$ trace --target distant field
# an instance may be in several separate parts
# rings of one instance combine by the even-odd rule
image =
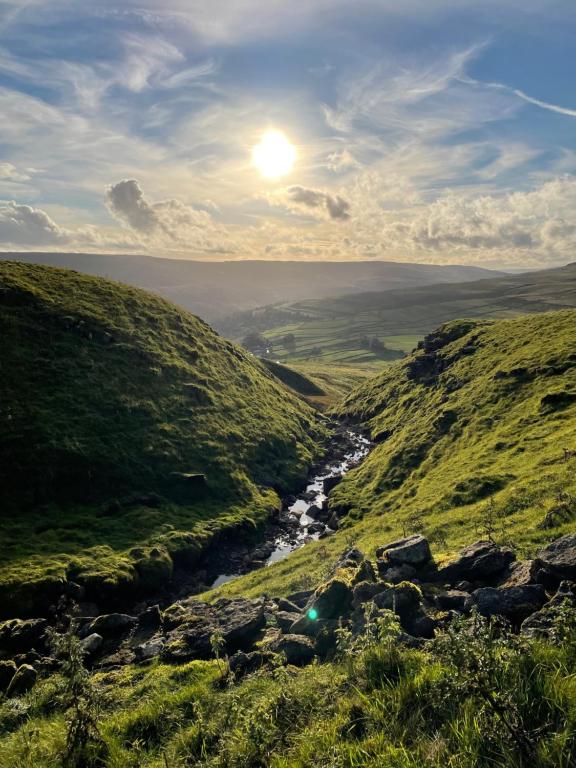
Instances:
[[[487,318],[508,319],[522,315],[576,307],[576,264],[571,264],[561,268],[455,284],[430,285],[423,287],[375,292],[272,305],[237,314],[219,323],[219,331],[240,342],[247,333],[259,333],[272,342],[273,359],[289,362],[312,360],[325,364],[361,366],[372,364],[381,367],[411,351],[424,336],[443,323],[458,318]],[[386,349],[375,352],[367,347],[366,340],[375,339],[384,344]],[[294,334],[293,344],[287,348],[280,340],[288,334]]]

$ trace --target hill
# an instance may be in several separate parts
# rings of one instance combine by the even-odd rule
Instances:
[[[263,332],[274,344],[274,357],[281,361],[298,361],[312,358],[325,363],[352,364],[381,363],[412,349],[421,338],[442,323],[462,317],[499,318],[576,307],[576,263],[560,268],[453,284],[446,284],[343,296],[334,298],[280,304],[243,313],[217,323],[218,329],[230,338],[239,339],[251,332]],[[369,349],[367,342],[375,337],[387,347],[387,351]],[[288,335],[294,335],[294,345],[288,350],[281,341]]]
[[[159,294],[210,322],[235,312],[275,303],[333,296],[370,290],[401,289],[441,282],[454,282],[477,279],[497,274],[481,268],[456,265],[448,266],[386,262],[307,262],[242,260],[222,262],[208,262],[179,259],[169,259],[138,255],[118,255],[59,253],[0,253],[0,261],[5,259],[67,268],[127,283]]]
[[[249,355],[218,335],[202,321],[158,297],[109,281],[49,267],[0,262],[0,395],[2,426],[0,433],[0,610],[25,612],[28,599],[36,604],[58,593],[67,580],[84,583],[101,596],[158,586],[170,576],[174,561],[190,563],[220,529],[261,524],[279,501],[274,490],[287,492],[300,481],[318,449],[316,442],[322,431],[314,412]]]

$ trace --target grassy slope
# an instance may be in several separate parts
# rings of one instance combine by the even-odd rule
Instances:
[[[314,437],[318,428],[313,412],[246,353],[216,335],[205,323],[163,300],[136,289],[63,270],[12,263],[0,263],[0,336],[3,340],[0,377],[3,428],[0,434],[1,531],[0,536],[0,591],[5,600],[15,584],[68,577],[91,580],[114,587],[146,580],[149,565],[164,572],[168,555],[191,554],[222,525],[260,522],[276,501],[275,493],[260,490],[261,484],[287,489],[303,474],[315,451]],[[160,507],[128,506],[103,514],[113,498],[153,492],[163,497]],[[206,474],[207,490],[186,491],[186,483],[171,476],[172,472]],[[160,544],[159,561],[151,562],[144,544]],[[140,550],[125,554],[136,545]]]
[[[503,321],[483,322],[466,332],[475,322],[449,324],[443,332],[446,340],[452,332],[465,334],[436,353],[445,370],[428,384],[409,379],[409,371],[424,352],[392,365],[353,391],[338,408],[339,414],[364,423],[376,437],[391,436],[378,444],[359,469],[350,472],[333,493],[333,502],[349,505],[351,510],[338,534],[297,551],[286,561],[227,585],[221,591],[233,594],[258,594],[265,589],[285,593],[314,584],[345,545],[355,543],[371,553],[380,544],[419,529],[432,538],[434,552],[439,559],[485,534],[488,511],[493,502],[497,538],[514,542],[523,554],[533,551],[539,544],[576,529],[574,458],[564,462],[564,448],[576,449],[576,311],[564,311]],[[540,527],[549,511],[553,528]]]
[[[572,264],[562,268],[519,275],[512,275],[466,283],[426,286],[399,291],[393,290],[271,306],[239,314],[229,323],[221,321],[220,329],[232,338],[240,338],[250,330],[263,331],[271,340],[292,332],[296,338],[296,350],[289,355],[280,345],[273,350],[280,360],[306,359],[311,349],[319,346],[322,350],[321,361],[359,364],[384,361],[359,345],[359,340],[366,335],[379,337],[392,350],[412,351],[419,339],[442,323],[462,317],[505,318],[527,313],[537,313],[576,306],[576,265]]]

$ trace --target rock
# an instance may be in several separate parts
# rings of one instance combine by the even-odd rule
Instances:
[[[304,665],[311,662],[315,655],[315,646],[308,636],[294,634],[286,634],[273,641],[268,647],[272,652],[284,654],[288,664],[299,665]]]
[[[304,607],[315,590],[305,590],[293,593],[287,596],[286,600],[297,606],[299,610],[300,609],[305,608]],[[283,608],[283,610],[288,610],[290,609]],[[281,607],[280,601],[278,606]]]
[[[538,557],[543,563],[546,569],[560,579],[567,579],[572,580],[576,579],[576,534],[568,534],[551,543],[538,553]]]
[[[507,588],[510,587],[520,587],[537,583],[537,576],[543,565],[542,561],[537,559],[518,562],[512,562],[507,570],[503,574],[498,584],[499,587]]]
[[[79,642],[85,655],[90,656],[94,654],[99,651],[103,644],[103,637],[96,633],[92,633]]]
[[[342,577],[336,576],[327,582],[321,585],[313,594],[305,607],[306,611],[314,610],[319,619],[331,619],[343,616],[350,612],[352,607],[353,591],[349,582]]]
[[[436,577],[441,582],[455,583],[464,580],[475,581],[494,578],[503,572],[515,558],[514,553],[510,550],[502,548],[489,541],[478,541],[460,552],[457,558],[444,567],[439,568]]]
[[[412,637],[430,639],[434,637],[435,630],[437,622],[427,615],[421,606],[412,612],[407,612],[401,619],[401,624],[404,630]]]
[[[323,494],[327,495],[342,481],[343,477],[342,475],[333,475],[335,476],[328,477],[323,480]]]
[[[325,512],[317,505],[313,504],[307,509],[306,514],[314,520],[319,520],[325,516]]]
[[[32,666],[25,664],[18,668],[7,688],[6,693],[7,697],[9,698],[22,695],[28,692],[34,685],[37,679],[37,672]]]
[[[324,531],[325,527],[323,523],[319,522],[314,522],[307,526],[307,530],[309,534],[318,534]]]
[[[468,610],[474,607],[485,617],[500,615],[515,621],[521,621],[542,608],[547,599],[544,589],[541,585],[527,585],[520,587],[497,588],[487,587],[475,590],[466,602],[465,607]]]
[[[217,631],[223,637],[226,651],[232,653],[238,650],[247,650],[256,640],[265,623],[264,603],[263,599],[251,600],[244,598],[229,599],[223,598],[212,604],[191,600],[187,600],[169,607],[164,615],[164,627],[171,629],[162,656],[169,661],[185,661],[197,658],[209,659],[213,657],[211,638]]]
[[[131,630],[139,623],[136,617],[125,614],[116,613],[114,614],[108,614],[99,616],[90,622],[82,632],[86,635],[93,633],[97,633],[105,637],[117,637]]]
[[[141,662],[148,661],[161,655],[165,645],[165,641],[162,637],[156,636],[134,648],[134,652],[136,661]]]
[[[417,572],[415,568],[407,564],[397,565],[392,565],[384,561],[380,560],[377,565],[379,574],[382,579],[393,584],[397,584],[403,581],[409,581],[417,577]]]
[[[550,636],[562,606],[566,603],[572,607],[576,607],[576,596],[573,590],[573,584],[566,581],[561,582],[555,595],[542,609],[534,613],[524,620],[521,626],[521,633],[529,637],[537,637],[546,638]]]
[[[3,693],[7,688],[12,679],[17,671],[17,667],[14,661],[10,660],[0,661],[0,693]]]
[[[357,569],[356,573],[353,578],[353,584],[357,584],[366,581],[376,581],[376,574],[374,568],[372,564],[369,560],[363,560],[359,565]]]
[[[139,627],[156,629],[161,625],[162,619],[162,614],[159,605],[154,605],[147,608],[137,616]]]
[[[68,597],[76,602],[81,602],[85,599],[86,595],[86,591],[83,586],[73,582],[68,582],[65,586],[65,593]]]
[[[327,524],[328,528],[336,532],[339,528],[339,520],[337,515],[334,511],[334,513],[332,513],[327,522]]]
[[[468,581],[464,580],[459,582],[455,585],[456,590],[465,592],[470,593],[473,591],[473,585]]]
[[[300,609],[304,605],[308,598],[310,593],[306,596],[306,599],[300,607],[293,602],[285,598],[279,598],[277,601],[277,605],[279,610],[284,612],[293,613],[299,613]]]
[[[300,616],[299,611],[298,613],[282,611],[278,611],[275,615],[276,622],[281,631],[285,633],[289,632],[290,628],[295,622],[299,620]]]
[[[232,656],[229,660],[229,665],[230,671],[234,674],[237,679],[253,673],[263,667],[271,657],[270,655],[261,651],[255,651],[248,653],[239,651]]]
[[[388,587],[377,594],[374,598],[374,604],[379,608],[392,610],[399,615],[401,619],[416,611],[420,608],[422,600],[422,595],[419,589],[414,585],[407,583]]]
[[[353,605],[358,606],[372,600],[379,593],[389,588],[387,584],[380,582],[363,581],[355,585],[353,591]]]
[[[469,593],[461,590],[455,589],[440,593],[435,598],[436,605],[442,610],[449,611],[453,610],[461,612],[463,611],[467,600],[470,597]]]
[[[6,653],[25,653],[33,647],[37,645],[43,645],[43,636],[48,624],[45,619],[31,619],[27,620],[17,619],[12,619],[0,623],[0,651]]]
[[[431,561],[432,557],[428,540],[423,536],[419,534],[402,539],[393,542],[377,549],[376,553],[377,557],[395,565],[409,565],[415,567],[423,565]]]

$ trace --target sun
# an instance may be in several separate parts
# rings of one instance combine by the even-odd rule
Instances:
[[[252,148],[252,163],[263,177],[271,179],[279,178],[288,174],[292,171],[297,155],[296,148],[281,131],[269,130],[262,137],[259,143]]]

